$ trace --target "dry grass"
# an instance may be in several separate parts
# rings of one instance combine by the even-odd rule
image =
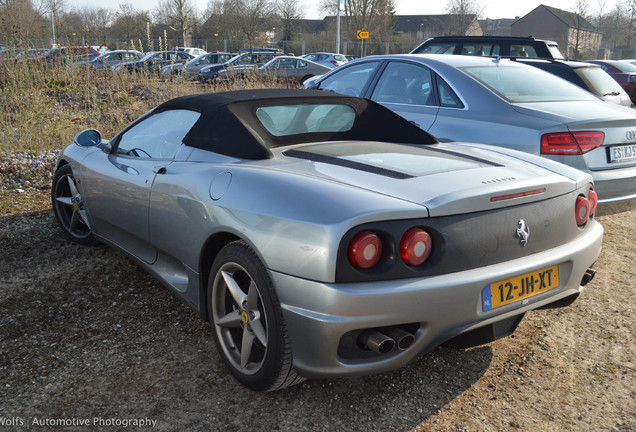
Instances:
[[[71,142],[76,133],[87,128],[98,129],[104,137],[111,137],[134,119],[153,107],[166,100],[183,95],[226,90],[236,88],[255,88],[278,86],[274,83],[249,81],[213,87],[190,81],[163,81],[151,76],[131,76],[125,72],[117,73],[107,72],[96,75],[80,65],[60,65],[48,66],[30,61],[17,63],[9,62],[0,65],[0,122],[0,151],[39,151],[59,149]]]

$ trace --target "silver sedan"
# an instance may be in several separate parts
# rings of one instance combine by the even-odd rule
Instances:
[[[636,111],[605,102],[574,85],[551,74],[514,61],[466,56],[426,55],[388,55],[369,57],[347,63],[306,86],[322,90],[369,98],[382,104],[444,141],[467,141],[491,144],[535,154],[575,167],[592,175],[600,198],[599,211],[607,213],[636,208]]]

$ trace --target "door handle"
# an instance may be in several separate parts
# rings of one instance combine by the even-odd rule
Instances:
[[[166,172],[166,167],[162,166],[163,167],[155,167],[153,171],[156,174],[165,174]]]

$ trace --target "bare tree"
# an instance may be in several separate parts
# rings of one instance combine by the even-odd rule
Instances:
[[[42,37],[51,33],[51,26],[43,21],[40,13],[34,8],[29,0],[0,0],[0,41],[9,46],[14,46],[17,44],[23,44],[25,38]]]
[[[126,41],[146,39],[147,35],[147,27],[151,20],[149,12],[145,11],[138,11],[129,3],[125,3],[120,5],[119,9],[115,13],[115,18],[110,29],[112,36]]]
[[[54,45],[57,41],[57,34],[60,27],[62,23],[60,21],[60,15],[64,10],[65,7],[64,0],[42,0],[38,8],[38,12],[44,16],[50,16],[50,20],[52,27],[52,42]]]
[[[478,16],[482,14],[484,7],[478,0],[448,0],[446,7],[446,10],[449,15],[449,25],[447,30],[449,34],[460,35],[466,35],[471,25]]]
[[[626,46],[630,45],[631,35],[632,33],[629,16],[628,9],[626,9],[624,4],[617,3],[614,9],[603,17],[603,20],[600,29],[603,33],[604,42],[604,46],[611,49],[622,46]]]
[[[349,27],[347,31],[354,36],[357,30],[361,30],[368,31],[372,39],[381,40],[387,40],[387,36],[391,34],[393,26],[393,20],[395,12],[394,0],[345,0],[346,9],[344,14],[347,18],[347,23],[344,27]]]
[[[89,33],[92,34],[97,38],[104,41],[108,36],[108,30],[114,18],[114,11],[110,9],[104,8],[84,7],[79,10],[79,14],[82,20],[84,29]]]
[[[621,8],[627,23],[627,33],[625,36],[625,45],[632,45],[636,31],[636,0],[626,0],[621,3]]]
[[[300,3],[296,0],[279,0],[275,7],[276,13],[280,21],[280,35],[282,40],[293,40],[295,32],[294,23],[295,21],[303,18],[304,16],[305,5]]]
[[[394,0],[345,0],[345,12],[341,14],[342,18],[341,24],[342,30],[341,35],[343,40],[357,41],[356,31],[368,31],[370,40],[389,40],[393,32],[395,16],[395,4]],[[333,0],[323,0],[321,8],[325,14],[332,15],[336,15],[337,2]],[[329,28],[330,33],[335,32],[335,28]]]
[[[209,35],[217,35],[222,38],[229,39],[239,39],[239,33],[238,27],[239,15],[238,8],[236,2],[231,0],[210,0],[207,7],[204,17],[205,23],[201,30]]]
[[[250,41],[256,41],[262,30],[269,30],[271,27],[271,22],[274,15],[275,5],[269,0],[236,0],[237,25],[239,30],[245,38]]]
[[[158,21],[164,23],[177,32],[181,36],[184,46],[187,46],[188,33],[194,26],[197,20],[197,12],[192,0],[161,0],[158,7],[155,12]]]
[[[589,4],[588,0],[575,0],[574,16],[574,20],[569,36],[569,44],[573,50],[573,59],[581,59],[581,51],[586,48],[589,43],[590,29],[589,22],[587,19],[589,12]]]

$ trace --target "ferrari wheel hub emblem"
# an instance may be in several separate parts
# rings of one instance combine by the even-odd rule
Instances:
[[[241,314],[242,321],[246,324],[247,324],[249,320],[249,316],[247,312],[245,311],[244,310]]]
[[[530,233],[530,228],[522,218],[518,222],[516,231],[515,236],[518,238],[520,243],[522,247],[525,247],[528,241],[528,240]]]

